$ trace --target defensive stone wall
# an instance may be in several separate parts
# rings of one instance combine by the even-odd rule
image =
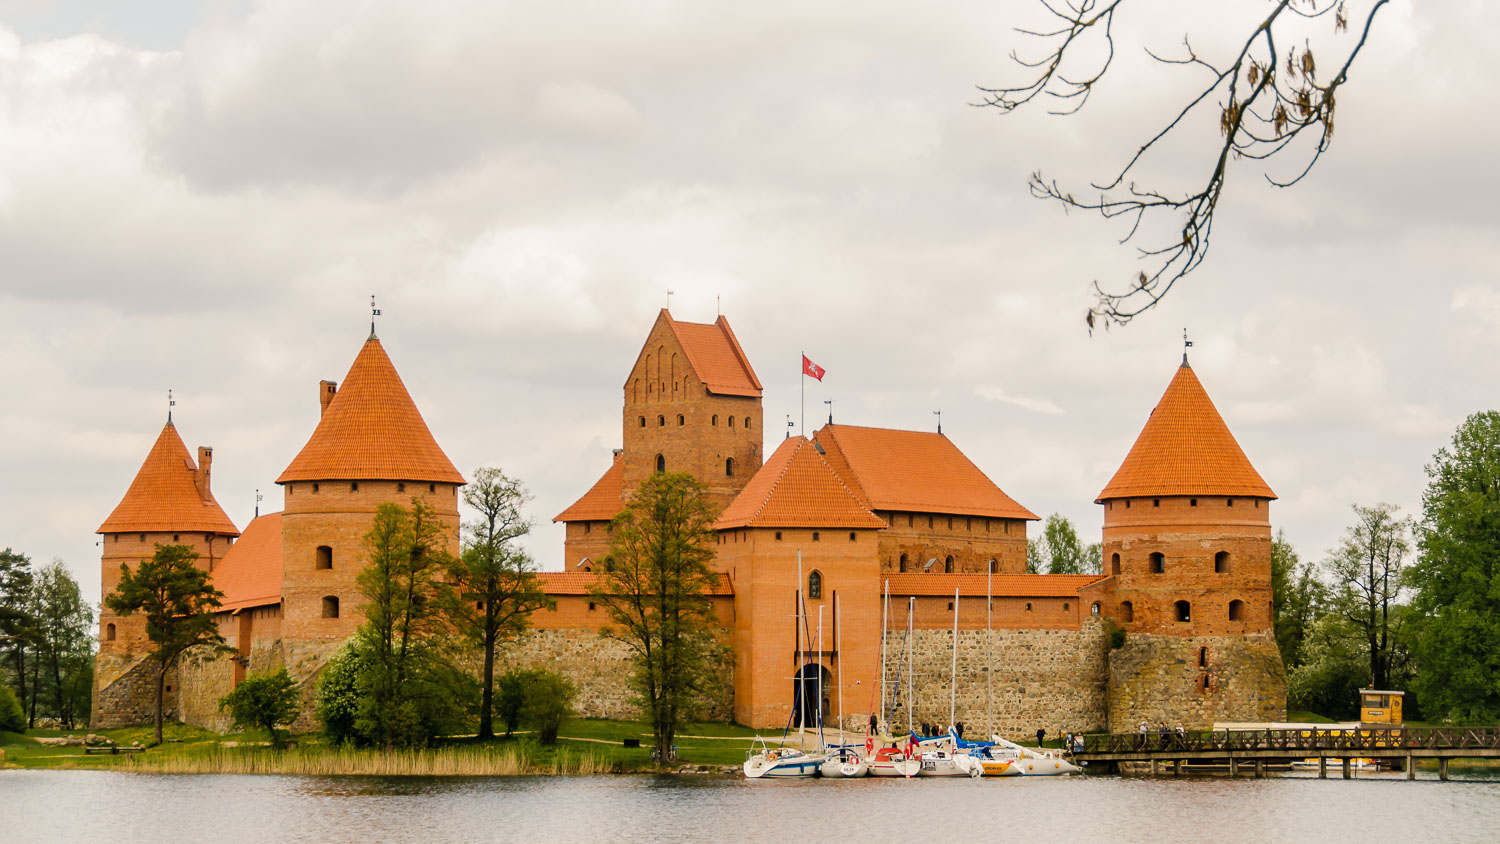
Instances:
[[[1192,729],[1208,729],[1216,722],[1261,722],[1286,720],[1286,675],[1274,638],[1268,633],[1239,636],[1211,636],[1183,637],[1129,633],[1123,646],[1109,652],[1109,721],[1112,732],[1132,732],[1144,721],[1153,729],[1160,723]]]
[[[964,722],[969,737],[998,733],[1013,740],[1033,736],[1040,726],[1051,735],[1064,730],[1099,730],[1107,723],[1108,632],[1101,619],[1087,618],[1079,629],[958,630],[956,719]],[[948,725],[952,690],[953,630],[915,630],[912,656],[914,664],[912,722]],[[893,732],[904,732],[906,725],[907,672],[902,654],[905,631],[897,630],[886,634],[888,688],[900,681],[891,718]],[[859,727],[868,716],[845,714],[850,727]]]
[[[156,664],[142,656],[100,653],[96,657],[96,679],[90,728],[103,729],[154,723]],[[177,719],[178,678],[176,669],[167,673],[164,695],[164,718],[169,720]]]

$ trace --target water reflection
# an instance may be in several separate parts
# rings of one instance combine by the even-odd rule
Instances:
[[[1322,840],[1399,841],[1493,841],[1500,826],[1500,781],[1475,779],[1440,783],[1427,771],[1410,783],[1400,774],[1364,775],[1353,781],[1296,776],[1263,779],[1078,777],[1057,779],[808,781],[752,782],[730,777],[518,777],[514,778],[153,776],[100,772],[0,771],[0,838],[7,842],[86,840],[95,842],[166,841],[732,841],[783,836],[800,827],[805,834],[874,842],[951,838],[992,840],[1056,830],[1062,840],[1157,841],[1239,841]]]

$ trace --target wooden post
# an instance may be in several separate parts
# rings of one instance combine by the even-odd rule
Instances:
[[[1439,760],[1439,777],[1441,781],[1448,781],[1448,763],[1449,761],[1447,757],[1441,757]]]
[[[1179,758],[1174,760],[1173,765],[1173,776],[1181,776],[1183,764],[1183,760]]]
[[[1409,753],[1406,758],[1406,778],[1409,780],[1415,780],[1415,760]]]
[[[1265,774],[1264,765],[1264,760],[1259,758],[1255,759],[1255,771],[1254,776],[1257,778],[1264,778]]]
[[[1319,756],[1318,763],[1318,775],[1320,779],[1326,779],[1327,775],[1327,756]]]
[[[1151,772],[1152,776],[1157,776],[1159,772],[1158,763],[1158,759],[1154,757],[1151,760]]]
[[[1235,777],[1237,774],[1237,761],[1235,757],[1231,756],[1229,758],[1229,774],[1231,778]]]
[[[1342,759],[1342,771],[1344,779],[1351,779],[1351,759],[1347,756]]]

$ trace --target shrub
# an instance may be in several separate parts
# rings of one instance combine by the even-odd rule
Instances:
[[[543,672],[539,669],[518,669],[508,671],[497,678],[494,700],[494,714],[504,723],[507,736],[512,735],[520,724],[526,702],[527,688],[536,677]]]
[[[360,656],[351,646],[347,645],[329,660],[322,673],[318,686],[316,716],[323,723],[326,739],[335,744],[356,741],[355,724],[360,704],[358,681],[362,661]]]
[[[0,683],[0,731],[19,733],[24,733],[27,728],[27,720],[23,709],[15,694],[7,685]]]
[[[539,731],[542,745],[552,745],[556,743],[559,730],[563,722],[572,712],[572,703],[577,693],[576,687],[568,680],[551,672],[537,671],[526,687],[522,716]]]
[[[1109,631],[1109,645],[1111,649],[1119,649],[1125,644],[1126,638],[1126,631],[1121,627],[1115,625],[1111,625]]]
[[[284,666],[278,672],[253,676],[243,681],[228,695],[219,701],[219,711],[229,710],[235,727],[241,729],[264,728],[269,734],[273,747],[280,748],[283,744],[283,732],[277,729],[278,725],[290,725],[300,713],[300,694]]]

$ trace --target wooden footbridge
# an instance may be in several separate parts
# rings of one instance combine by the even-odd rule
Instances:
[[[1407,779],[1415,779],[1415,761],[1423,759],[1437,759],[1440,779],[1448,780],[1448,761],[1457,758],[1500,758],[1500,727],[1421,727],[1381,726],[1339,727],[1310,725],[1305,728],[1272,728],[1256,730],[1229,730],[1177,733],[1138,733],[1085,736],[1083,748],[1074,754],[1074,759],[1092,764],[1149,763],[1154,774],[1166,763],[1174,774],[1181,774],[1185,763],[1227,764],[1231,777],[1249,767],[1257,777],[1265,775],[1266,765],[1317,759],[1320,779],[1326,777],[1329,759],[1339,762],[1344,779],[1350,778],[1352,759],[1380,759],[1406,771]]]

